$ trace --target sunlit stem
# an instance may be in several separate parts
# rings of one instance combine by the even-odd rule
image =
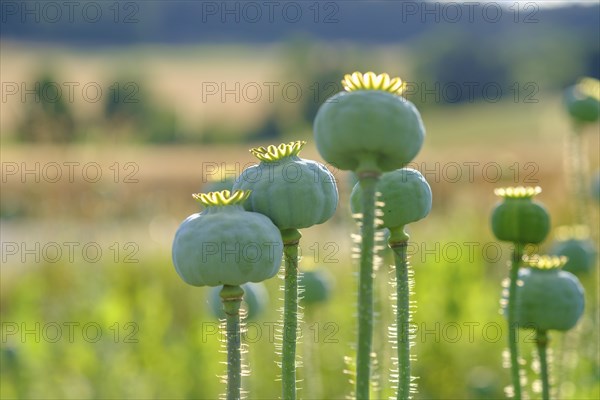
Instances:
[[[371,367],[371,351],[373,331],[373,274],[375,223],[375,201],[376,187],[380,174],[376,168],[371,167],[367,162],[357,172],[359,183],[362,190],[362,214],[360,266],[359,276],[358,311],[357,373],[356,380],[356,398],[360,400],[369,399]]]
[[[536,330],[536,344],[540,361],[540,375],[542,383],[542,396],[543,400],[550,400],[550,387],[548,371],[547,351],[548,337],[546,331]]]
[[[298,319],[298,248],[301,235],[299,231],[294,229],[281,231],[284,247],[285,277],[284,300],[284,317],[283,336],[282,359],[282,395],[284,400],[292,400],[296,399],[296,350]]]
[[[389,240],[389,245],[392,249],[394,253],[396,272],[397,308],[396,322],[397,342],[398,369],[399,377],[397,396],[397,400],[406,400],[410,398],[410,385],[411,377],[410,354],[410,334],[409,323],[410,319],[409,300],[409,294],[410,296],[408,269],[409,267],[407,255],[408,236],[401,227],[399,230],[391,230],[391,236]]]
[[[239,400],[241,396],[241,346],[240,323],[240,307],[244,292],[240,286],[234,286],[224,285],[220,293],[223,303],[223,308],[226,315],[227,356],[227,391],[226,396],[227,400]]]
[[[524,247],[522,244],[514,243],[514,249],[512,255],[512,261],[510,267],[509,278],[508,315],[508,328],[509,346],[511,365],[511,375],[513,386],[515,400],[521,400],[521,392],[520,373],[518,347],[517,338],[516,313],[516,293],[519,267],[523,257]]]

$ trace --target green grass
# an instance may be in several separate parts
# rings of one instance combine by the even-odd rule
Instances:
[[[54,264],[4,267],[1,303],[3,328],[1,398],[214,398],[225,391],[216,375],[225,373],[218,335],[212,333],[217,323],[208,312],[206,301],[208,290],[193,288],[182,283],[171,264],[167,250],[142,254],[138,264]],[[501,367],[505,338],[505,322],[499,312],[500,282],[508,255],[508,246],[502,246],[503,258],[494,264],[484,260],[477,251],[472,259],[465,254],[455,262],[448,249],[458,243],[492,240],[486,225],[457,211],[454,217],[461,221],[462,231],[456,232],[453,225],[443,225],[438,215],[422,227],[415,226],[410,237],[431,249],[439,242],[443,259],[436,260],[437,255],[420,251],[411,256],[415,271],[417,310],[415,322],[419,328],[416,339],[414,375],[419,376],[419,398],[499,398],[509,381],[507,370]],[[351,389],[345,370],[344,356],[354,355],[351,345],[355,337],[356,268],[348,253],[350,220],[343,226],[318,228],[319,237],[339,243],[338,263],[325,264],[336,278],[335,292],[330,302],[317,312],[316,325],[302,326],[303,341],[312,339],[320,367],[323,397],[344,398]],[[277,308],[281,307],[279,287],[283,280],[275,278],[266,282],[272,300],[269,309],[260,319],[250,324],[250,341],[246,357],[252,372],[245,385],[251,392],[250,398],[277,398],[281,387],[275,379],[280,372],[275,363],[274,348],[269,331],[278,318]],[[579,333],[578,346],[572,347],[570,356],[578,355],[580,361],[563,373],[573,384],[565,386],[574,399],[592,398],[598,393],[597,334],[597,290],[593,286],[595,275],[584,282],[588,291],[586,315]],[[7,329],[10,323],[24,324],[31,330],[40,322],[39,344],[34,334],[8,336]],[[384,302],[375,330],[386,330],[392,319],[391,302]],[[387,299],[387,265],[375,276],[383,299]],[[87,323],[93,323],[102,328],[101,338],[93,344],[94,329],[89,328],[87,340],[81,329]],[[49,324],[62,326],[63,336],[54,343],[49,342],[55,335]],[[71,344],[64,323],[77,322]],[[379,354],[385,365],[392,355],[390,345],[382,345],[387,354]],[[308,249],[300,265],[310,266],[315,262]],[[561,335],[553,334],[552,347],[556,353]],[[305,244],[317,237],[314,232],[305,236]],[[383,336],[375,334],[375,349]],[[299,386],[306,387],[312,383],[304,382]],[[532,336],[522,335],[523,342]]]

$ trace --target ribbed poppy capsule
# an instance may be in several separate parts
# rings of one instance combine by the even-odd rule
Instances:
[[[280,230],[299,229],[323,223],[332,217],[337,207],[338,199],[338,193],[335,178],[325,166],[317,162],[300,158],[298,154],[306,142],[302,141],[297,141],[275,146],[254,148],[250,150],[261,162],[244,170],[234,185],[234,190],[249,190],[253,191],[243,206],[248,210],[263,214],[270,218]]]
[[[303,290],[301,297],[301,301],[304,305],[308,305],[320,303],[327,301],[330,298],[332,286],[332,279],[329,273],[323,269],[315,269],[303,272],[299,280],[299,285]]]
[[[415,157],[420,150],[424,139],[425,129],[418,110],[411,102],[400,96],[406,85],[400,78],[391,78],[386,74],[377,75],[372,72],[363,73],[355,72],[350,75],[346,75],[342,83],[345,89],[324,102],[319,109],[314,122],[314,135],[318,150],[324,159],[341,170],[385,172],[394,170],[405,166]]]
[[[516,323],[522,328],[530,328],[542,331],[553,330],[566,331],[574,327],[583,313],[585,301],[584,296],[584,290],[576,276],[560,268],[566,263],[566,258],[542,256],[535,256],[525,260],[530,268],[522,268],[519,272],[519,279],[516,294]]]
[[[600,81],[593,78],[586,77],[579,80],[578,83],[567,88],[564,93],[564,102],[569,113],[575,122],[580,123],[592,123],[597,121],[600,117]]]
[[[250,191],[236,191],[232,193],[225,190],[220,192],[211,192],[207,194],[195,194],[194,198],[206,207],[204,211],[191,215],[179,226],[174,239],[172,250],[173,262],[178,273],[185,282],[194,286],[219,286],[226,285],[237,286],[249,282],[260,282],[276,275],[281,263],[283,252],[283,245],[280,232],[270,219],[264,215],[244,210],[242,203],[250,196]]]
[[[432,193],[429,185],[423,176],[419,171],[409,168],[404,168],[382,174],[375,188],[381,194],[378,200],[384,204],[381,208],[383,214],[381,218],[381,223],[377,228],[388,228],[393,235],[398,228],[402,228],[406,225],[424,218],[429,214],[432,204]],[[360,185],[356,183],[351,195],[351,208],[353,213],[362,213],[362,191]]]
[[[596,258],[597,252],[594,243],[590,238],[588,227],[583,225],[578,225],[574,226],[563,226],[556,229],[556,240],[551,246],[550,254],[557,256],[564,256],[568,259],[562,270],[570,272],[576,275],[588,273],[592,269],[596,262]]]
[[[493,211],[491,220],[492,230],[498,240],[522,244],[536,244],[542,242],[548,234],[550,229],[550,218],[548,212],[540,203],[533,201],[533,197],[541,192],[541,188],[537,187],[515,187],[495,189],[495,194],[503,198],[503,201],[497,204]]]

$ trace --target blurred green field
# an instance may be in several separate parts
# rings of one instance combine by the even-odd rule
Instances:
[[[71,263],[64,254],[57,262],[34,261],[35,255],[6,257],[2,270],[2,398],[216,398],[225,388],[216,376],[224,373],[215,319],[208,313],[205,290],[183,285],[170,262],[169,244],[179,221],[197,209],[189,194],[201,189],[202,173],[193,167],[199,162],[250,162],[245,147],[231,148],[132,149],[76,151],[12,147],[3,149],[3,161],[57,159],[95,161],[106,167],[110,160],[135,160],[139,165],[139,184],[92,184],[79,180],[77,189],[69,188],[69,183],[32,185],[11,179],[3,188],[3,205],[11,198],[39,207],[39,216],[25,220],[8,219],[2,223],[2,242],[51,243],[98,243],[105,254],[96,262],[87,262],[77,251]],[[500,398],[509,380],[507,370],[501,367],[505,340],[504,321],[499,312],[500,283],[506,272],[509,247],[494,245],[488,226],[488,214],[495,200],[491,189],[499,184],[480,178],[452,183],[430,171],[435,203],[431,217],[411,227],[418,308],[415,373],[419,378],[419,398],[439,399]],[[305,320],[301,349],[311,349],[314,353],[303,357],[312,363],[300,369],[304,398],[344,398],[351,390],[345,357],[351,356],[355,334],[356,266],[351,259],[351,232],[355,231],[347,207],[348,175],[337,172],[342,198],[335,220],[304,232],[302,269],[323,264],[337,278],[333,300]],[[561,175],[560,132],[548,132],[549,147],[531,154],[535,140],[523,135],[523,140],[503,149],[509,155],[494,158],[481,139],[467,147],[449,140],[461,127],[445,124],[446,112],[426,120],[431,144],[417,161],[433,171],[432,162],[498,162],[508,169],[516,160],[540,162],[537,178],[546,191],[540,197],[552,211],[557,223],[567,223],[569,199],[561,196],[565,191]],[[587,303],[586,317],[563,345],[563,335],[551,335],[555,357],[562,357],[561,348],[566,346],[568,363],[556,378],[562,383],[564,398],[591,399],[598,395],[598,268],[585,280]],[[281,279],[267,281],[271,300],[268,312],[249,326],[248,361],[251,373],[244,383],[252,399],[277,398],[279,391],[273,330],[278,318]],[[376,348],[385,364],[380,365],[381,399],[391,393],[388,378],[392,348],[387,343],[387,327],[391,321],[387,257],[377,277],[380,313],[376,329]],[[459,110],[466,120],[491,110]],[[54,212],[63,219],[60,227],[47,216]],[[523,356],[530,358],[532,343],[524,345]],[[304,156],[318,158],[311,147]],[[501,184],[512,184],[513,177],[502,180]],[[314,375],[319,375],[320,387],[314,383]],[[130,241],[138,247],[123,248]],[[545,131],[533,136],[545,138]],[[523,342],[532,338],[524,333]]]
[[[290,80],[283,69],[270,69],[282,55],[270,48],[246,64],[250,56],[242,47],[234,58],[230,47],[221,53],[204,53],[197,59],[186,52],[171,54],[176,61],[163,63],[141,50],[136,61],[143,63],[152,98],[173,106],[182,126],[194,127],[222,120],[241,136],[219,144],[151,146],[121,139],[120,132],[83,132],[98,140],[80,140],[67,145],[23,143],[12,136],[22,111],[18,100],[3,101],[2,138],[2,178],[1,209],[2,259],[0,305],[2,325],[0,397],[4,399],[215,399],[225,387],[218,377],[226,372],[217,325],[207,306],[208,289],[186,286],[176,274],[170,258],[170,244],[179,222],[199,208],[190,195],[202,189],[215,167],[229,166],[236,173],[254,161],[248,147],[279,142],[264,140],[241,144],[243,133],[262,122],[270,109],[268,104],[199,103],[197,89],[205,77],[230,83],[242,76],[248,81]],[[410,227],[417,304],[414,375],[419,376],[419,399],[501,399],[510,380],[502,361],[508,335],[499,308],[502,281],[506,275],[510,246],[495,243],[488,224],[496,187],[522,184],[543,186],[539,198],[550,210],[553,227],[571,223],[574,203],[565,170],[569,155],[565,148],[571,130],[557,92],[541,90],[536,103],[501,101],[423,108],[422,114],[427,130],[425,146],[413,164],[430,182],[434,198],[431,216]],[[355,340],[356,269],[351,234],[357,232],[348,207],[350,174],[332,169],[341,193],[339,207],[332,221],[303,231],[301,270],[322,266],[330,270],[336,281],[332,300],[321,308],[305,311],[300,350],[304,366],[299,369],[301,398],[344,399],[351,393],[352,347]],[[598,265],[589,276],[582,277],[587,297],[585,316],[573,333],[550,335],[554,360],[564,360],[552,373],[564,399],[600,399]],[[280,397],[278,357],[275,353],[275,329],[280,317],[282,279],[276,278],[266,282],[271,301],[267,311],[247,326],[245,361],[250,371],[243,384],[251,399],[272,399]],[[377,277],[377,317],[374,348],[378,356],[376,399],[393,395],[389,379],[393,353],[386,330],[392,321],[389,278],[390,255],[385,250]],[[116,50],[81,63],[82,55],[54,53],[56,70],[81,82],[98,79],[109,83],[114,71],[135,69],[137,63]],[[1,60],[3,80],[23,81],[36,72],[37,62],[48,55],[12,49],[14,58]],[[528,377],[527,390],[538,398],[531,334],[525,332],[520,336]],[[322,161],[312,142],[309,126],[298,124],[285,131],[282,140],[303,139],[310,141],[301,156]],[[598,170],[600,142],[597,125],[583,134],[590,172]],[[372,52],[379,66],[415,67],[385,47]],[[590,228],[598,244],[599,207],[590,203]],[[80,118],[95,118],[99,107],[89,104],[75,104]],[[94,162],[102,176],[95,182],[83,169]],[[549,238],[538,251],[545,252],[553,240]],[[62,178],[55,180],[55,164],[60,167]],[[76,165],[72,181],[67,165]]]

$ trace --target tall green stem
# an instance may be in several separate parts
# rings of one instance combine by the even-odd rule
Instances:
[[[234,286],[224,285],[220,293],[223,302],[223,306],[226,317],[227,355],[227,391],[226,396],[227,400],[239,400],[241,396],[241,347],[240,324],[240,316],[239,312],[244,290],[239,286]]]
[[[358,400],[369,399],[371,364],[371,353],[373,321],[373,271],[374,249],[375,219],[375,201],[376,185],[380,174],[376,172],[359,172],[358,176],[363,195],[362,200],[361,252],[360,259],[358,304],[358,333],[357,356],[356,396]]]
[[[410,369],[410,340],[409,336],[410,332],[409,325],[410,316],[409,311],[409,281],[408,270],[409,266],[407,258],[407,240],[392,242],[393,234],[389,244],[394,252],[394,256],[396,267],[397,312],[396,318],[397,340],[397,350],[399,374],[399,378],[397,396],[397,400],[404,400],[409,399],[410,395],[411,367]]]
[[[283,344],[282,349],[282,394],[284,400],[292,400],[296,399],[296,351],[298,316],[298,247],[301,236],[300,231],[293,229],[281,231],[284,247],[285,270],[284,309]]]
[[[509,286],[508,311],[508,321],[509,345],[511,365],[511,374],[514,392],[514,400],[521,400],[521,389],[520,376],[519,359],[517,338],[516,313],[516,292],[518,277],[518,273],[524,250],[523,244],[514,243],[514,247],[510,269],[509,277],[510,281]]]
[[[536,344],[539,356],[540,362],[540,373],[542,384],[542,396],[543,400],[550,400],[550,386],[548,372],[547,351],[548,337],[546,331],[536,330]]]
[[[386,384],[388,380],[384,372],[388,366],[383,358],[378,359],[372,355],[387,354],[388,350],[389,334],[387,330],[383,329],[374,330],[373,345],[371,361],[372,361],[371,380],[371,395],[377,399],[389,397],[386,393]],[[388,288],[388,279],[380,279],[379,285],[374,281],[374,326],[380,321],[384,326],[386,321],[385,316],[389,299]],[[389,271],[380,271],[380,274],[375,271],[375,281],[379,275],[387,274]],[[379,246],[378,231],[375,234],[375,245]],[[374,271],[377,266],[374,265]]]

